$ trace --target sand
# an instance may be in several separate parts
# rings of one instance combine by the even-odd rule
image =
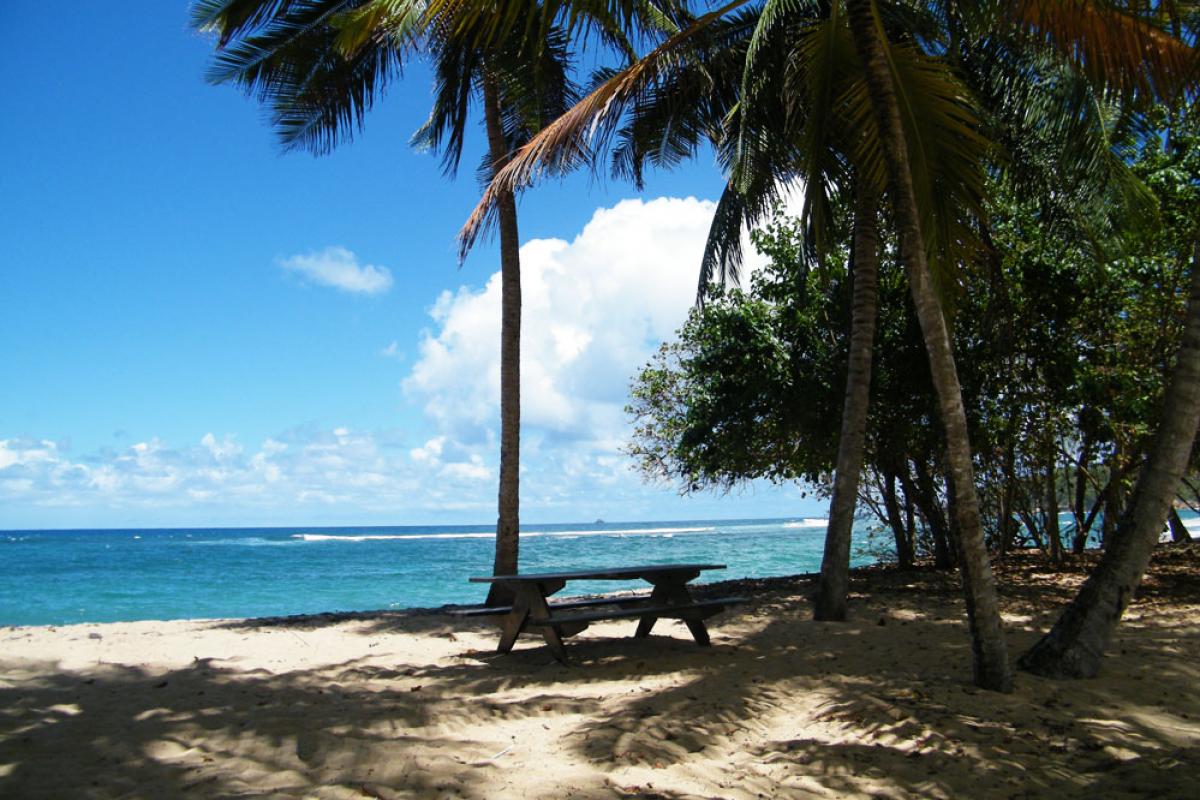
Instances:
[[[629,638],[634,621],[599,623],[568,642],[572,666],[557,664],[539,638],[522,638],[513,654],[495,655],[495,628],[423,611],[259,620],[178,621],[0,629],[0,798],[278,797],[283,798],[868,798],[1196,798],[1200,768],[1200,545],[1163,547],[1150,578],[1119,632],[1101,678],[1061,683],[1019,673],[1011,696],[978,691],[969,684],[969,646],[954,577],[931,571],[860,570],[854,578],[853,619],[840,625],[808,620],[809,578],[742,583],[752,602],[712,620],[713,647],[694,646],[682,625],[663,622],[648,641]],[[1010,646],[1018,654],[1054,619],[1054,605],[1069,596],[1084,567],[1057,575],[1026,554],[999,565]]]

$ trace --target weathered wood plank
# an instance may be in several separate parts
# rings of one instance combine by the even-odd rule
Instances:
[[[544,624],[555,625],[563,625],[578,622],[593,622],[602,620],[652,617],[702,620],[719,613],[729,606],[744,602],[744,598],[722,598],[722,599],[699,601],[683,605],[638,606],[619,609],[609,609],[578,614],[568,614],[554,615],[545,623],[531,619],[528,623],[528,628]]]
[[[651,596],[647,594],[594,598],[567,599],[556,601],[549,601],[548,605],[552,612],[560,610],[587,607],[624,604],[648,600]],[[507,614],[512,610],[512,606],[497,606],[495,607],[482,607],[450,610],[449,614],[460,617],[499,616]]]
[[[589,569],[493,576],[476,576],[468,578],[470,582],[483,583],[516,583],[567,580],[611,580],[644,578],[650,580],[645,576],[662,576],[659,580],[694,572],[698,575],[700,571],[708,570],[725,569],[725,564],[658,564],[607,569]]]

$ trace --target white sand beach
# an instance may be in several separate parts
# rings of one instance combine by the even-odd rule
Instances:
[[[680,624],[662,622],[650,640],[631,639],[632,621],[599,623],[568,642],[572,665],[556,663],[539,638],[522,638],[513,654],[497,655],[495,627],[426,611],[256,620],[149,622],[0,629],[0,798],[276,797],[281,798],[1019,798],[1193,798],[1200,769],[1200,545],[1163,547],[1140,597],[1121,626],[1100,679],[1059,683],[1019,672],[1012,696],[973,689],[962,608],[954,575],[867,570],[855,573],[852,622],[832,625],[808,620],[809,579],[783,579],[738,585],[752,602],[712,620],[713,647],[698,648]],[[1055,618],[1050,598],[1067,598],[1082,574],[1051,575],[1033,557],[1017,556],[999,565],[1012,653],[1019,654]]]

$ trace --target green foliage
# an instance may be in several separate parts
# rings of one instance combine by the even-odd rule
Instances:
[[[1159,110],[1148,118],[1157,132],[1119,145],[1124,168],[1147,188],[1158,211],[1155,215],[1081,219],[1051,194],[1029,193],[1029,175],[999,174],[990,188],[987,235],[990,257],[974,265],[954,322],[954,339],[989,533],[995,546],[1042,541],[1049,524],[1047,491],[1076,513],[1078,526],[1094,524],[1104,509],[1119,514],[1121,497],[1105,490],[1128,484],[1145,455],[1180,335],[1191,249],[1200,235],[1200,126],[1195,112],[1170,116]],[[849,306],[848,237],[843,233],[826,270],[818,272],[807,257],[802,222],[780,220],[755,235],[755,245],[770,261],[745,291],[710,288],[707,301],[635,380],[630,411],[637,425],[631,451],[645,474],[687,490],[724,489],[756,477],[822,484],[834,462],[844,389]],[[864,485],[877,494],[891,475],[918,506],[919,523],[945,511],[945,488],[939,477],[942,445],[923,349],[892,243],[885,237],[880,273],[878,326]],[[883,504],[877,495],[866,498],[881,517]],[[1106,246],[1096,247],[1097,230],[1106,230]],[[919,491],[924,474],[933,477],[929,491]]]
[[[653,479],[677,483],[685,493],[707,488],[728,488],[747,478],[764,477],[779,481],[804,478],[811,481],[830,468],[836,447],[837,425],[827,423],[839,413],[846,364],[847,284],[844,274],[819,276],[808,269],[795,220],[773,224],[755,235],[755,246],[772,260],[769,266],[752,276],[750,291],[710,286],[704,306],[693,309],[676,342],[664,345],[634,382],[629,410],[637,422],[631,451],[644,474]],[[830,364],[842,365],[830,373]]]

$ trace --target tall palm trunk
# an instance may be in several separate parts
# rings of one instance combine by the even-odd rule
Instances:
[[[1140,475],[1128,510],[1121,518],[1099,564],[1051,630],[1020,658],[1019,665],[1024,669],[1047,677],[1066,678],[1094,677],[1099,671],[1101,658],[1116,627],[1142,579],[1189,459],[1200,418],[1200,245],[1196,246],[1193,258],[1187,324],[1174,373],[1165,395],[1162,418],[1151,453]]]
[[[860,184],[857,194],[852,270],[853,276],[853,292],[849,358],[842,422],[829,520],[814,614],[816,620],[841,621],[846,620],[851,537],[865,442],[874,334],[876,322],[878,242],[876,196]]]
[[[501,262],[501,285],[502,293],[500,382],[501,427],[497,530],[493,574],[513,574],[518,571],[519,539],[520,352],[521,290],[519,243],[515,197],[510,189],[498,193],[497,206]],[[493,77],[483,79],[484,115],[493,175],[499,172],[512,157],[502,129],[502,109],[499,90]],[[506,600],[493,585],[487,600],[488,604],[500,604]]]
[[[883,43],[884,33],[872,0],[847,0],[848,18],[880,130],[903,258],[914,304],[924,338],[946,438],[948,470],[955,500],[953,505],[960,539],[960,567],[973,648],[974,680],[979,687],[1005,692],[1012,690],[1012,679],[994,582],[984,542],[964,408],[947,328],[932,282],[920,227],[906,144],[896,93]]]

